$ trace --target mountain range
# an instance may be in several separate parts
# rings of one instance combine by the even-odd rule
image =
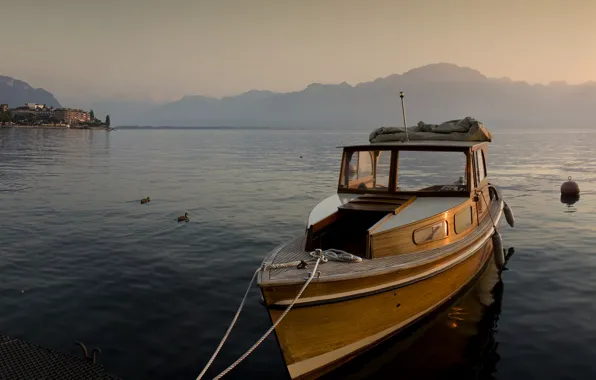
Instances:
[[[0,76],[0,104],[7,104],[12,108],[23,106],[26,102],[31,103],[45,104],[49,107],[61,108],[61,106],[57,99],[49,92],[40,88],[34,88],[26,82],[6,76]]]
[[[505,78],[489,78],[476,70],[447,63],[437,63],[416,68],[401,74],[396,74],[355,85],[345,83],[335,84],[311,84],[301,91],[278,93],[267,91],[251,91],[238,95],[219,99],[201,96],[186,96],[177,101],[152,108],[138,118],[136,124],[167,126],[260,126],[271,127],[371,129],[381,126],[403,126],[399,92],[404,91],[408,125],[413,125],[422,120],[431,123],[472,116],[482,121],[488,126],[555,126],[560,124],[571,126],[592,122],[596,115],[596,83],[592,82],[577,85],[555,82],[548,84],[530,84]]]
[[[404,90],[408,125],[413,125],[422,120],[429,123],[437,123],[447,120],[472,116],[490,126],[577,126],[592,122],[596,115],[596,83],[592,82],[577,85],[555,82],[548,84],[531,84],[506,78],[490,78],[473,69],[446,63],[437,63],[416,68],[403,73],[353,85],[347,83],[333,84],[314,83],[299,91],[280,93],[253,90],[234,96],[215,98],[197,95],[184,97],[177,101],[159,105],[137,102],[105,102],[92,105],[97,114],[109,113],[116,125],[191,126],[226,126],[235,127],[252,126],[273,127],[370,129],[382,126],[402,125],[402,119],[399,92]]]

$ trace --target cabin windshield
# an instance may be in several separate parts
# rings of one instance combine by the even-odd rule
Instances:
[[[398,162],[397,192],[424,191],[467,191],[466,160],[466,154],[462,152],[413,151],[399,150]]]
[[[467,158],[466,153],[459,151],[381,150],[361,150],[359,151],[346,151],[344,158],[340,179],[339,188],[352,191],[377,192],[464,192],[468,190],[467,183],[466,166]],[[396,168],[392,168],[392,154],[394,158]]]
[[[340,181],[340,188],[379,191],[389,191],[389,185],[391,170],[391,151],[352,151],[346,153]]]

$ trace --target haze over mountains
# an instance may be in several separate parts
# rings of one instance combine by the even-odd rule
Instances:
[[[507,78],[488,78],[476,70],[445,63],[439,63],[416,68],[401,74],[396,74],[352,86],[346,83],[336,84],[312,84],[300,91],[281,93],[254,90],[238,95],[219,99],[202,96],[186,96],[176,102],[160,105],[137,102],[107,102],[90,105],[99,114],[109,113],[116,125],[191,126],[259,126],[272,127],[373,129],[379,126],[402,125],[399,91],[405,91],[408,124],[413,125],[422,119],[426,122],[438,122],[468,116],[474,116],[489,126],[555,125],[580,126],[595,119],[596,83],[592,82],[577,85],[555,82],[547,85],[513,81]]]

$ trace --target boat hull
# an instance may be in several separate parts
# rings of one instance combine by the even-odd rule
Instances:
[[[354,297],[344,297],[335,301],[307,304],[297,304],[277,327],[275,331],[291,379],[314,379],[348,361],[355,356],[405,329],[434,311],[454,297],[477,276],[493,256],[492,241],[488,238],[479,243],[471,254],[463,260],[418,281],[371,294],[355,293]],[[272,295],[292,292],[282,286],[262,287],[262,293],[272,321],[275,322],[283,312],[285,308],[272,306]],[[364,284],[368,281],[355,279],[354,282]],[[396,271],[396,278],[400,276]]]

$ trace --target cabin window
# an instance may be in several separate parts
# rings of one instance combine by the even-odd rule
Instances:
[[[355,151],[346,153],[340,184],[340,188],[367,190],[372,190],[387,191],[389,186],[390,171],[391,163],[391,151]]]
[[[484,154],[482,150],[478,150],[474,152],[475,161],[476,177],[477,180],[476,185],[477,187],[486,177],[486,169],[484,157]]]
[[[448,234],[447,221],[442,221],[432,225],[421,228],[414,231],[413,235],[413,239],[415,244],[422,244],[445,238]]]
[[[454,216],[454,226],[455,232],[459,234],[467,229],[472,225],[473,221],[472,211],[472,207],[470,206],[459,212]]]
[[[467,191],[466,160],[466,154],[462,152],[411,151],[399,150],[398,163],[397,191]]]

